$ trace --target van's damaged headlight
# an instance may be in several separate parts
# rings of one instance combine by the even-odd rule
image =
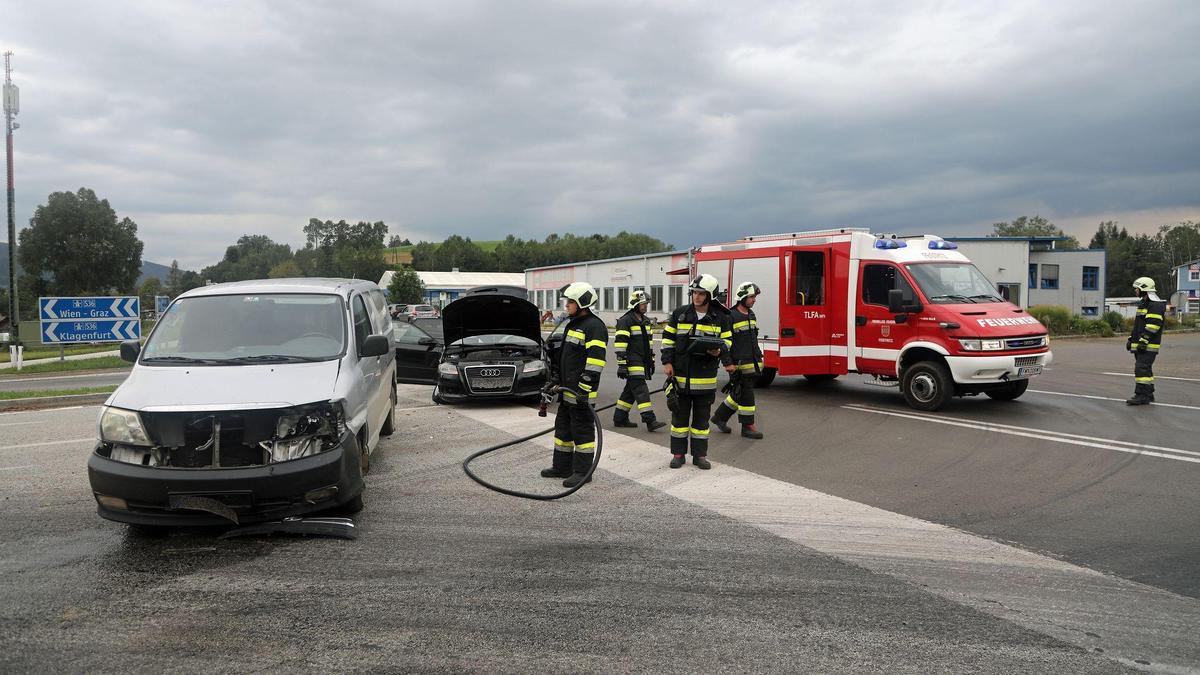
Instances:
[[[271,463],[281,462],[310,456],[333,449],[337,444],[345,428],[342,407],[338,402],[313,406],[305,406],[294,413],[282,415],[277,419],[274,437],[268,441],[261,442],[260,446],[267,452]]]
[[[102,441],[108,443],[131,445],[148,446],[152,445],[139,414],[135,411],[109,407],[104,407],[100,419],[100,436]]]

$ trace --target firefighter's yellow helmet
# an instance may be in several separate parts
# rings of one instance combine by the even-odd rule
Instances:
[[[703,291],[708,293],[711,299],[716,297],[717,292],[719,288],[719,282],[715,276],[708,274],[700,274],[692,280],[688,288],[693,291]]]
[[[1154,292],[1156,289],[1155,283],[1153,279],[1148,277],[1140,277],[1133,282],[1133,286],[1135,290],[1146,292]]]
[[[590,283],[584,282],[573,282],[562,289],[561,293],[566,299],[574,301],[582,308],[589,308],[596,304],[598,297],[594,287]]]
[[[735,294],[735,300],[739,302],[751,296],[758,296],[761,292],[761,288],[752,282],[744,282],[737,287]]]
[[[635,308],[641,304],[650,302],[650,297],[644,290],[638,289],[631,293],[628,303],[628,308],[631,309]]]

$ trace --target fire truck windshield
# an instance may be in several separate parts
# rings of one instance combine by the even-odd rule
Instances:
[[[905,265],[907,269],[929,302],[937,304],[1004,302],[991,282],[971,263],[921,263]]]

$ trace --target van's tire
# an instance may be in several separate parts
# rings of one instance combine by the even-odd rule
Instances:
[[[772,383],[776,376],[777,372],[777,368],[764,368],[755,381],[755,388],[766,388]]]
[[[390,398],[390,408],[387,416],[381,428],[380,432],[381,436],[388,437],[393,435],[395,430],[394,421],[395,408],[397,404],[397,396],[395,386],[393,387]]]
[[[914,409],[924,411],[935,411],[941,409],[955,393],[954,383],[946,366],[937,361],[923,361],[912,365],[903,372],[901,379],[901,390],[908,405]]]
[[[1029,380],[1023,379],[1010,382],[999,388],[987,390],[984,392],[989,398],[999,401],[1011,401],[1016,399],[1023,395],[1028,388]]]
[[[807,374],[802,377],[815,384],[827,383],[835,380],[839,376],[835,374]]]

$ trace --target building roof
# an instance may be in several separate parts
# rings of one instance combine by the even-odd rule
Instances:
[[[1049,242],[1066,241],[1071,237],[1063,236],[948,236],[943,238],[944,240],[957,242],[962,241],[976,241],[980,242],[997,241]]]
[[[450,272],[416,271],[426,289],[465,289],[480,286],[514,286],[523,287],[525,283],[525,277],[523,273],[463,272]],[[386,289],[394,275],[394,271],[386,271],[380,279],[379,286]]]
[[[580,261],[576,262],[527,268],[526,272],[537,270],[541,270],[573,267],[581,265],[593,265],[597,264],[641,259],[645,259],[668,256],[685,255],[689,252],[685,249],[675,251],[627,256],[604,259]]]

